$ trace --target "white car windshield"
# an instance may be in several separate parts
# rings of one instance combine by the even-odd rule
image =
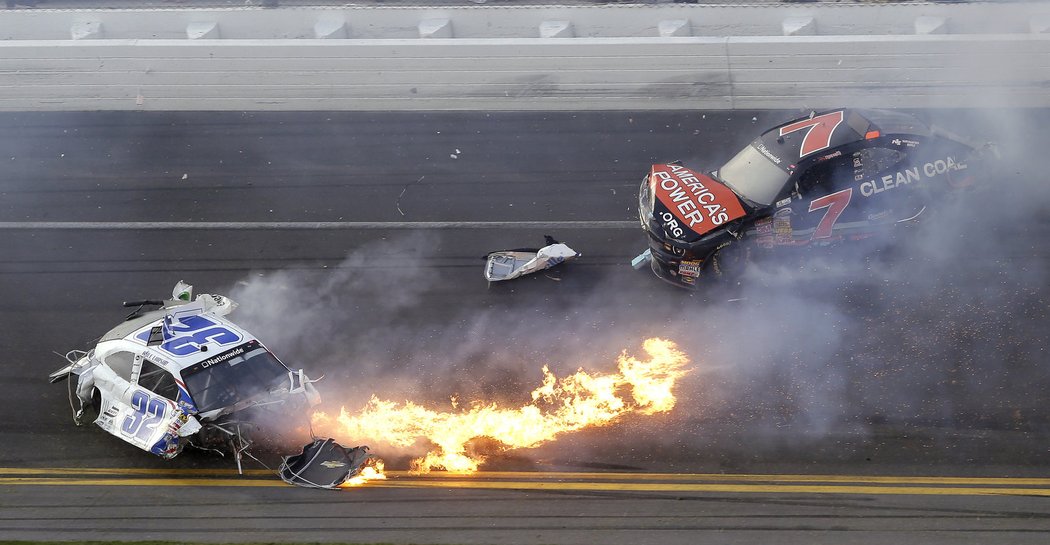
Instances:
[[[255,340],[192,366],[183,372],[187,388],[199,411],[204,412],[231,406],[283,385],[287,380],[288,368]]]
[[[753,202],[763,206],[771,205],[788,181],[789,174],[783,170],[766,157],[753,145],[748,145],[717,171],[718,177],[737,194]]]

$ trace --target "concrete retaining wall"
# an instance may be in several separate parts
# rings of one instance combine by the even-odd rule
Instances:
[[[574,37],[659,37],[661,21],[687,21],[686,35],[715,37],[783,35],[785,20],[811,18],[814,24],[805,31],[821,35],[915,35],[918,21],[944,20],[944,26],[936,31],[958,34],[1028,33],[1045,18],[1050,17],[1050,6],[1043,0],[1025,3],[879,4],[838,4],[821,2],[778,5],[740,5],[734,6],[670,4],[597,6],[368,7],[338,8],[111,10],[7,10],[0,13],[0,40],[24,39],[69,40],[73,26],[97,23],[100,27],[94,38],[123,39],[187,39],[187,26],[212,24],[221,39],[306,39],[318,37],[316,27],[342,27],[333,37],[363,39],[418,38],[421,21],[448,20],[452,38],[539,38],[543,22],[568,21]]]
[[[922,20],[929,28],[914,23],[909,34],[806,35],[806,19],[780,19],[780,32],[761,36],[681,36],[681,20],[631,7],[636,28],[659,34],[661,20],[666,37],[352,38],[359,31],[339,27],[332,11],[306,10],[315,24],[308,33],[335,32],[332,38],[301,37],[274,39],[232,37],[227,23],[213,24],[196,12],[168,11],[170,26],[180,29],[180,37],[112,38],[116,35],[154,32],[145,22],[135,28],[112,13],[61,12],[49,14],[48,23],[71,34],[69,38],[29,39],[24,28],[17,38],[0,40],[0,110],[89,110],[112,109],[180,110],[593,109],[819,108],[836,106],[903,107],[1050,106],[1050,35],[1033,22],[1042,20],[1023,3],[1023,10],[995,20],[1018,30],[1010,33],[942,34],[951,17]],[[582,26],[574,20],[551,19],[545,31],[552,36],[580,35]],[[461,34],[442,28],[442,18],[430,19],[435,36]],[[279,17],[280,11],[251,12],[252,17]],[[771,11],[758,8],[740,8],[767,17]],[[417,34],[425,30],[418,22],[406,26]],[[5,15],[2,32],[15,33]],[[165,14],[150,12],[143,22]],[[644,12],[654,25],[639,19]],[[840,15],[852,8],[835,8]]]

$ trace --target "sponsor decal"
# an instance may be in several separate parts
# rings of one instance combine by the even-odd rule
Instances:
[[[681,261],[678,270],[680,276],[685,277],[691,277],[695,278],[700,276],[700,271],[701,261]]]
[[[245,353],[245,348],[242,346],[229,351],[204,361],[199,364],[200,368],[204,369],[214,365],[228,360],[234,357]]]
[[[793,234],[791,218],[792,212],[790,208],[785,208],[777,211],[774,215],[772,223],[773,229],[774,239],[777,244],[785,244],[793,242]]]
[[[913,148],[918,146],[919,142],[912,140],[903,139],[899,138],[895,138],[890,142],[894,145],[899,146],[905,146]]]
[[[777,202],[776,205],[777,209],[787,205],[792,201],[791,197],[788,197]]]
[[[771,161],[775,164],[779,166],[782,162],[781,158],[773,154],[764,144],[761,140],[760,140],[755,143],[755,147],[760,153]]]
[[[242,364],[245,360],[240,360],[232,361],[239,356],[250,353],[254,350],[263,347],[258,341],[253,339],[241,345],[235,347],[227,351],[197,363],[182,370],[182,377],[189,377],[208,368],[229,362],[230,366]]]
[[[321,463],[320,465],[327,468],[332,469],[340,468],[346,466],[346,464],[342,462],[333,460],[329,460]]]
[[[666,232],[674,238],[681,238],[687,229],[697,234],[703,234],[730,221],[744,216],[745,212],[740,202],[729,188],[709,177],[692,171],[679,165],[664,164],[653,166],[650,178],[658,199],[667,210],[657,214]]]
[[[104,401],[104,404],[108,404],[108,407],[105,407],[99,416],[96,420],[96,424],[108,432],[111,432],[115,426],[115,419],[119,413],[119,407],[108,401]]]
[[[157,352],[149,349],[145,349],[142,353],[145,359],[152,361],[154,363],[158,364],[158,366],[170,368],[175,367],[175,364],[165,357]]]
[[[951,172],[966,169],[967,165],[956,160],[949,156],[944,159],[940,159],[893,173],[885,175],[879,178],[862,182],[859,187],[861,194],[865,197],[870,197],[886,191],[915,183],[927,178],[931,178]]]
[[[769,235],[773,234],[773,217],[765,217],[758,220],[754,223],[756,230],[757,234],[762,235]]]

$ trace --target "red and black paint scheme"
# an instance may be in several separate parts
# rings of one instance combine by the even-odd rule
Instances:
[[[971,185],[975,174],[971,164],[991,146],[981,147],[905,113],[882,110],[836,109],[789,121],[762,134],[720,168],[706,173],[676,163],[654,164],[642,183],[639,198],[640,221],[649,238],[652,271],[659,277],[681,287],[693,288],[705,276],[723,274],[725,267],[721,267],[746,238],[759,248],[814,246],[861,239],[918,219],[943,191]]]

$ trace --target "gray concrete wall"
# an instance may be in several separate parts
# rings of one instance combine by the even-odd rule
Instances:
[[[1050,33],[1041,26],[1046,4],[995,5],[1000,15],[970,34],[957,29],[976,24],[974,6],[920,5],[872,11],[872,7],[724,8],[669,6],[618,8],[540,8],[312,10],[176,10],[160,12],[13,11],[0,21],[0,110],[89,110],[112,109],[179,110],[596,109],[820,108],[842,105],[884,107],[1050,106]],[[729,8],[743,23],[721,20],[730,36],[696,36],[707,26],[685,22],[711,18]],[[529,33],[564,37],[493,37]],[[845,34],[848,20],[861,30]]]
[[[450,19],[454,38],[539,38],[541,24],[546,21],[570,21],[575,37],[658,37],[660,21],[688,20],[689,35],[714,37],[782,35],[785,18],[813,18],[817,35],[915,35],[917,18],[945,18],[945,31],[958,34],[1030,33],[1032,23],[1050,17],[1050,3],[1040,1],[1024,3],[992,4],[977,3],[872,5],[817,3],[721,6],[717,5],[659,4],[651,5],[459,7],[361,7],[335,8],[114,10],[6,10],[0,13],[0,40],[29,39],[69,40],[70,30],[76,24],[98,22],[102,28],[97,37],[113,39],[185,39],[187,25],[214,22],[222,39],[293,39],[314,38],[317,24],[344,23],[347,37],[361,39],[417,38],[420,20]]]

